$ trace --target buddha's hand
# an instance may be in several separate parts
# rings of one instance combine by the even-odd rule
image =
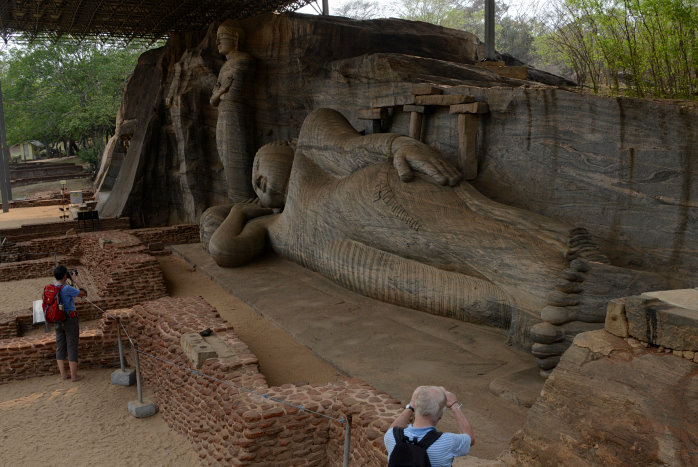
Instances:
[[[422,143],[414,140],[407,144],[401,144],[399,148],[393,153],[393,164],[400,178],[404,182],[410,182],[414,177],[414,171],[428,176],[440,185],[456,186],[461,180],[462,176],[459,170],[443,158],[437,151]]]
[[[244,216],[245,220],[249,220],[271,214],[273,214],[273,209],[263,207],[260,202],[259,198],[254,198],[235,204],[232,208],[232,210],[235,210],[240,213]]]

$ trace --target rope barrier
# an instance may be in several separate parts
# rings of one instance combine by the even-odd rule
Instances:
[[[342,423],[346,422],[345,417],[337,418],[306,408],[301,405],[296,405],[289,402],[274,397],[267,394],[261,394],[252,389],[242,386],[238,386],[228,381],[220,379],[197,370],[192,369],[166,359],[149,353],[139,349],[129,334],[122,322],[119,318],[105,311],[86,297],[82,298],[102,313],[110,318],[115,319],[126,335],[127,338],[137,354],[138,353],[191,373],[234,388],[241,391],[278,403],[298,409],[301,412],[307,412],[322,417]]]

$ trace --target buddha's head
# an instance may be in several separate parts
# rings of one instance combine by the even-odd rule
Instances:
[[[227,55],[232,52],[239,50],[244,39],[245,34],[244,30],[236,26],[234,20],[226,20],[217,28],[216,42],[219,53],[223,55]]]
[[[256,154],[253,165],[252,178],[253,187],[263,206],[270,208],[284,208],[295,149],[291,143],[285,141],[269,143],[261,147]]]

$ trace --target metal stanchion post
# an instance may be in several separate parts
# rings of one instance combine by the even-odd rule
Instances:
[[[136,418],[144,418],[153,415],[157,412],[157,406],[151,402],[143,402],[142,391],[141,378],[138,347],[136,343],[132,341],[134,352],[136,371],[136,377],[138,400],[129,402],[128,405],[129,412]]]
[[[349,459],[350,446],[351,434],[351,422],[352,418],[351,415],[347,415],[345,423],[345,431],[344,450],[343,467],[348,467]]]
[[[117,341],[120,363],[120,370],[115,370],[111,375],[111,383],[116,385],[125,386],[132,386],[136,381],[136,374],[134,370],[127,370],[125,360],[123,349],[121,330],[121,323],[119,319],[115,318],[117,333]]]
[[[120,326],[118,320],[117,322],[117,338],[119,354],[121,370],[123,372],[125,372],[125,358],[123,353],[123,349],[121,335]]]
[[[142,395],[141,380],[139,360],[137,344],[134,341],[133,345],[135,361],[136,371],[137,390],[138,396],[138,400],[139,404],[143,404]]]

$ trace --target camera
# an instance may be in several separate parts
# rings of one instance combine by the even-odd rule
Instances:
[[[76,269],[71,269],[73,270],[68,270],[68,276],[70,277],[79,275],[78,274],[78,270]]]

